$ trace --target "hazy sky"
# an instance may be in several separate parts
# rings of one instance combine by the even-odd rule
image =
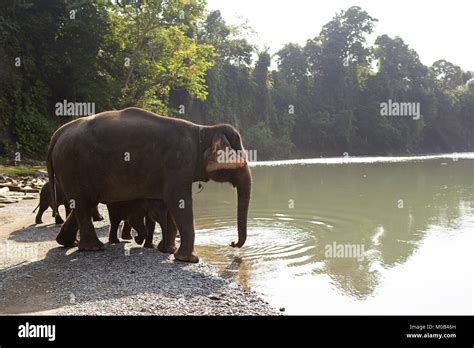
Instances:
[[[357,5],[379,20],[376,24],[374,35],[370,36],[368,41],[371,45],[378,35],[387,34],[392,37],[399,36],[412,48],[416,49],[424,65],[430,65],[438,59],[445,59],[459,66],[464,70],[474,70],[474,0],[452,0],[446,1],[432,0],[330,0],[208,0],[208,9],[219,9],[227,22],[231,24],[242,23],[245,18],[257,34],[251,41],[262,47],[267,44],[273,54],[287,42],[296,42],[304,45],[305,41],[318,35],[322,26],[332,19],[336,12]]]

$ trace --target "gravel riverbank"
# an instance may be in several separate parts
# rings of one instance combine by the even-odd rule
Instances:
[[[219,277],[217,270],[202,260],[197,264],[188,264],[174,261],[172,256],[161,253],[156,249],[145,249],[133,243],[110,244],[103,252],[78,252],[77,248],[63,249],[54,240],[60,227],[53,224],[49,209],[43,217],[44,225],[34,225],[34,216],[31,212],[39,201],[35,199],[8,205],[0,209],[0,310],[0,314],[105,315],[279,315],[277,311],[256,294],[245,290],[235,283]],[[107,239],[108,227],[107,213],[102,205],[101,213],[107,220],[95,224],[99,237],[104,243]],[[154,243],[158,243],[159,238],[157,233]]]

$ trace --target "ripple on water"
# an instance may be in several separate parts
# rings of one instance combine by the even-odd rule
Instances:
[[[333,232],[336,226],[347,225],[353,226],[355,220],[352,216],[341,219],[337,219],[331,216],[315,216],[313,211],[300,211],[296,214],[269,213],[264,211],[253,211],[252,214],[258,217],[250,216],[248,222],[248,237],[245,247],[239,250],[239,255],[249,260],[262,259],[277,259],[293,261],[295,265],[302,264],[302,256],[310,260],[318,245],[318,238]],[[201,247],[221,246],[226,249],[218,250],[225,259],[234,255],[232,251],[227,248],[230,242],[237,239],[236,218],[228,215],[215,215],[210,213],[201,215],[196,220],[197,239],[196,244]]]
[[[200,255],[208,261],[219,267],[228,274],[235,274],[242,270],[242,262],[247,267],[251,268],[252,277],[256,278],[269,275],[277,268],[281,271],[289,272],[295,276],[308,274],[318,267],[318,241],[314,233],[327,233],[333,226],[325,222],[323,217],[315,217],[313,212],[309,214],[300,213],[291,215],[287,214],[276,214],[256,211],[252,213],[259,217],[248,219],[248,237],[244,248],[236,249],[229,247],[230,242],[237,240],[237,231],[235,218],[231,217],[223,218],[222,215],[217,218],[211,214],[203,214],[196,221],[197,234],[196,247]],[[238,265],[234,264],[238,258]]]

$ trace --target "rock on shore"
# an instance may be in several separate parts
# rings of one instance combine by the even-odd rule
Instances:
[[[18,202],[25,199],[33,199],[37,197],[42,187],[48,180],[46,171],[40,171],[34,176],[28,176],[10,177],[6,175],[0,175],[0,208],[4,207],[7,204],[17,203]]]

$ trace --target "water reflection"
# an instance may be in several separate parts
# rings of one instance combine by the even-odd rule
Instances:
[[[417,252],[429,232],[435,229],[442,237],[461,235],[471,228],[474,197],[473,160],[460,158],[455,160],[438,158],[403,162],[346,163],[330,164],[319,163],[302,165],[294,163],[282,166],[259,166],[252,169],[254,182],[249,222],[248,243],[239,251],[227,246],[237,238],[236,223],[236,196],[230,185],[207,184],[203,192],[194,197],[197,234],[197,251],[205,260],[218,266],[224,276],[235,278],[246,288],[253,288],[270,295],[291,296],[283,289],[292,282],[305,285],[308,291],[321,291],[319,282],[325,283],[334,293],[356,301],[364,301],[377,295],[377,289],[383,288],[384,274],[390,269],[404,265]],[[326,246],[334,245],[359,245],[364,247],[364,256],[362,260],[355,258],[330,258],[325,255]],[[407,273],[406,281],[410,283],[416,275]],[[451,251],[447,250],[441,257],[449,257]],[[453,272],[465,272],[460,268]]]

